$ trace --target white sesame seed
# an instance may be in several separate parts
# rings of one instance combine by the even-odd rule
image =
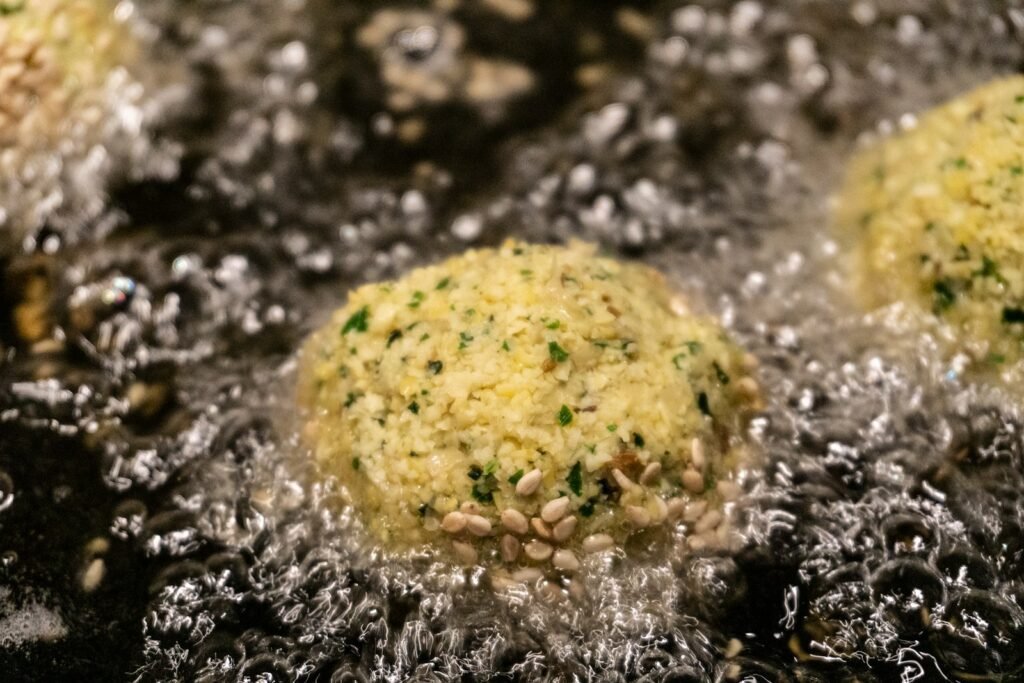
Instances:
[[[737,390],[740,395],[748,399],[756,398],[760,393],[760,388],[758,382],[753,378],[749,376],[744,376],[737,381]]]
[[[703,533],[717,527],[722,520],[722,514],[717,510],[711,510],[706,512],[694,526],[694,530],[698,533]]]
[[[638,488],[636,484],[620,470],[616,468],[612,470],[613,477],[620,488],[625,491],[632,491]]]
[[[552,564],[557,568],[564,571],[577,571],[581,565],[575,555],[570,550],[564,549],[560,549],[553,553]]]
[[[635,505],[631,505],[625,507],[625,513],[627,518],[634,526],[641,527],[645,527],[649,525],[651,521],[651,515],[646,509]]]
[[[506,534],[501,538],[500,545],[501,556],[505,562],[513,562],[518,557],[521,547],[520,542],[512,535]]]
[[[502,511],[501,516],[501,521],[503,526],[510,531],[517,534],[525,534],[529,529],[529,522],[525,515],[514,509],[509,508]]]
[[[516,581],[524,583],[533,582],[541,578],[544,574],[539,569],[532,567],[524,567],[517,570],[511,574],[511,578]]]
[[[651,514],[653,524],[660,524],[665,521],[668,515],[667,503],[660,496],[654,496],[652,500],[654,510]]]
[[[476,564],[478,560],[478,554],[476,549],[471,544],[459,541],[453,541],[452,546],[454,553],[459,560],[461,562],[465,564]]]
[[[692,469],[687,469],[682,475],[682,482],[687,491],[694,493],[702,493],[704,490],[704,478],[700,473]]]
[[[691,463],[694,469],[699,470],[703,469],[706,460],[705,455],[705,451],[703,443],[699,438],[694,438],[691,443]]]
[[[660,462],[650,462],[644,470],[639,479],[640,483],[645,485],[649,485],[655,482],[660,477],[662,470],[662,466]]]
[[[570,502],[568,497],[564,496],[550,501],[544,505],[541,511],[541,517],[545,522],[552,523],[556,522],[566,515],[569,509]]]
[[[106,572],[106,566],[104,560],[100,558],[96,558],[91,561],[83,574],[81,581],[82,590],[87,593],[92,592],[97,589],[105,576]]]
[[[527,557],[535,561],[542,561],[548,559],[552,554],[553,550],[550,544],[536,540],[532,540],[526,544],[524,551]]]
[[[491,533],[491,524],[489,520],[479,515],[468,515],[466,518],[466,526],[470,533],[477,536],[485,536]]]
[[[707,508],[707,501],[694,501],[687,504],[683,518],[687,522],[694,522],[702,517]]]
[[[460,532],[466,527],[467,523],[466,515],[458,511],[454,511],[446,514],[441,523],[441,529],[448,533],[455,534]]]
[[[614,544],[614,540],[610,535],[603,533],[598,533],[587,536],[582,543],[582,547],[585,552],[592,553],[600,552],[611,548]]]
[[[741,488],[736,482],[727,480],[720,480],[716,485],[717,492],[721,495],[724,500],[729,501],[737,499],[741,492]]]
[[[545,523],[542,519],[535,517],[530,520],[531,527],[536,535],[545,539],[550,539],[552,535],[552,531],[549,525]]]
[[[563,542],[573,535],[576,529],[578,521],[575,516],[569,516],[560,520],[552,529],[552,536],[556,541]]]
[[[519,481],[516,486],[516,494],[524,497],[532,495],[538,488],[542,478],[542,472],[538,469],[534,469],[524,475]]]

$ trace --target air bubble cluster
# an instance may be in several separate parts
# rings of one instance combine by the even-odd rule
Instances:
[[[676,681],[1013,680],[1023,675],[1024,469],[1019,414],[998,390],[970,380],[926,333],[906,334],[883,312],[866,316],[852,305],[828,226],[827,198],[860,134],[912,124],[912,113],[1024,63],[1024,16],[1014,3],[686,1],[628,10],[607,3],[439,2],[415,12],[393,3],[326,3],[313,0],[121,4],[159,64],[173,65],[195,95],[183,112],[144,88],[133,105],[169,114],[155,139],[168,140],[167,174],[130,173],[112,195],[94,192],[103,175],[59,178],[67,198],[102,197],[99,211],[56,213],[27,240],[3,234],[5,325],[0,326],[0,574],[25,600],[0,599],[0,624],[19,624],[7,673],[17,681],[78,667],[83,678],[181,681],[602,680]],[[706,305],[758,360],[766,408],[750,425],[763,461],[742,478],[742,495],[723,510],[743,539],[735,550],[629,549],[587,555],[573,581],[530,576],[498,595],[485,573],[414,555],[396,560],[376,549],[332,482],[313,477],[296,435],[293,395],[296,349],[346,289],[509,236],[546,243],[580,237],[657,266]],[[472,57],[524,65],[532,88],[494,108],[467,98]],[[394,99],[411,71],[429,71],[413,97]],[[448,98],[424,99],[440,81]]]

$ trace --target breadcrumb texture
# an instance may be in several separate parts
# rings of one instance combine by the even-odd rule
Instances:
[[[113,5],[105,0],[10,0],[0,4],[4,8],[0,12],[0,144],[21,148],[52,142],[68,127],[76,125],[98,125],[95,103],[104,97],[102,90],[111,69],[134,56],[134,43],[112,14]]]
[[[352,292],[346,305],[307,344],[301,358],[300,400],[309,411],[304,434],[323,470],[340,478],[370,528],[383,540],[409,546],[447,535],[439,528],[446,514],[458,510],[487,518],[494,530],[475,544],[501,534],[501,512],[510,508],[534,519],[553,498],[569,498],[568,515],[579,519],[573,540],[599,531],[620,540],[637,529],[622,516],[624,507],[654,524],[666,521],[666,500],[715,497],[714,481],[728,476],[743,450],[743,416],[752,399],[742,383],[744,356],[712,319],[692,314],[656,270],[595,255],[595,247],[578,242],[564,248],[509,242],[497,249],[472,250],[434,266],[416,269],[397,281],[366,285]],[[541,483],[532,495],[516,494],[516,482],[535,469],[541,472]],[[687,493],[681,477],[686,469],[699,470],[706,483]],[[698,467],[693,466],[694,438],[699,441]],[[628,477],[626,485],[611,472],[615,468]]]
[[[916,127],[866,150],[852,161],[838,207],[838,226],[851,245],[855,288],[865,304],[872,307],[901,302],[941,320],[951,330],[957,352],[963,352],[978,363],[975,367],[1001,370],[1020,363],[1024,339],[1024,76],[1015,76],[992,82],[923,115]]]

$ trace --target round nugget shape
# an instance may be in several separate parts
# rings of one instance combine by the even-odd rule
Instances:
[[[743,417],[752,400],[749,361],[712,319],[695,315],[652,268],[597,256],[594,247],[580,243],[559,247],[509,242],[497,249],[472,250],[434,266],[417,269],[396,281],[366,285],[352,292],[346,305],[306,345],[300,363],[300,399],[308,410],[304,436],[323,471],[338,476],[372,532],[386,542],[406,547],[426,542],[467,542],[498,557],[498,539],[507,534],[533,543],[525,555],[553,543],[575,548],[593,534],[607,534],[620,543],[627,535],[664,523],[690,499],[715,497],[714,480],[728,476],[743,448]],[[505,557],[516,557],[514,539],[505,539]]]
[[[1024,77],[1016,76],[992,82],[926,113],[912,129],[865,150],[852,161],[838,207],[838,226],[852,248],[854,289],[868,307],[902,303],[947,323],[958,348],[983,365],[1004,367],[1021,360],[1024,347]]]

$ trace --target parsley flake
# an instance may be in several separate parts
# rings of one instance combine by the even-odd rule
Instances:
[[[549,355],[552,360],[559,363],[565,362],[569,357],[569,353],[556,342],[553,341],[548,344]]]
[[[363,306],[347,320],[342,329],[342,335],[346,335],[350,332],[366,332],[368,328],[368,321],[369,311],[367,306]]]
[[[571,469],[566,479],[571,491],[577,496],[582,495],[582,468],[581,464],[578,460]]]

